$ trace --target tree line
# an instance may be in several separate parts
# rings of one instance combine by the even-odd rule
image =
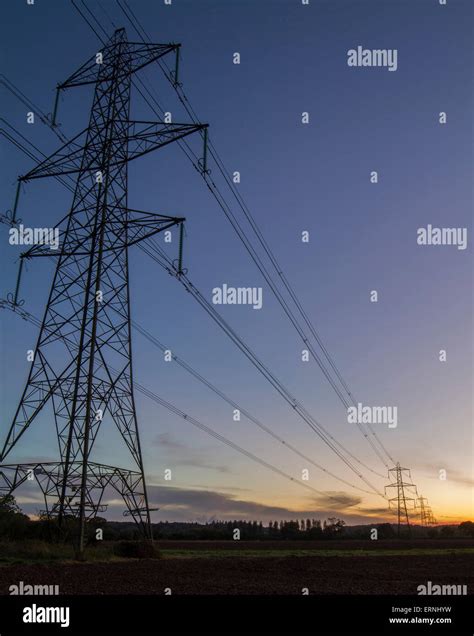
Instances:
[[[331,517],[322,521],[318,519],[282,520],[270,521],[266,526],[262,521],[250,520],[212,520],[205,523],[193,522],[170,522],[166,521],[153,524],[153,534],[156,539],[207,540],[226,540],[233,539],[235,529],[240,530],[240,540],[320,540],[337,538],[350,539],[368,539],[370,528],[377,528],[379,540],[396,538],[396,525],[388,523],[369,524],[354,527],[346,526],[344,521],[336,517]],[[48,540],[55,537],[56,524],[54,520],[43,518],[32,520],[22,513],[13,496],[8,496],[0,500],[0,539],[12,540],[33,539]],[[139,538],[137,527],[133,522],[116,522],[97,517],[88,523],[89,535],[93,541],[97,529],[102,529],[103,540],[131,540]],[[416,525],[412,526],[412,538],[474,538],[474,522],[466,521],[457,525],[423,528]],[[70,527],[72,536],[75,532],[76,518],[65,521]]]

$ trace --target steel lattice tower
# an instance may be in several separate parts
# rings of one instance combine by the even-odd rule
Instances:
[[[205,131],[206,125],[137,121],[130,120],[130,97],[133,73],[170,52],[179,57],[179,44],[148,44],[128,42],[124,29],[118,29],[106,44],[58,88],[58,92],[70,87],[94,85],[95,89],[88,127],[20,179],[19,183],[46,176],[77,175],[71,210],[57,226],[60,230],[60,248],[54,252],[44,245],[34,247],[22,254],[22,259],[43,256],[57,256],[57,263],[27,382],[0,454],[0,496],[8,495],[32,475],[42,490],[48,515],[57,518],[60,526],[66,516],[79,519],[79,553],[83,553],[86,521],[105,509],[102,503],[105,487],[115,489],[123,498],[127,513],[136,521],[144,537],[152,539],[150,515],[133,391],[128,247],[172,226],[181,226],[185,219],[134,210],[128,207],[127,184],[128,162],[197,131]],[[5,459],[38,415],[47,408],[51,410],[56,427],[60,461],[28,464],[6,464]],[[133,461],[133,469],[95,463],[89,460],[98,433],[105,421],[117,427]]]
[[[429,525],[429,508],[427,504],[429,499],[421,496],[416,499],[416,506],[419,510],[420,518],[420,526],[425,527]]]
[[[389,469],[389,478],[393,479],[391,483],[385,487],[385,492],[391,488],[396,489],[396,496],[389,498],[389,506],[392,510],[395,505],[397,512],[397,521],[398,519],[397,533],[400,537],[402,518],[405,520],[408,532],[410,535],[410,527],[407,503],[414,506],[415,498],[407,496],[407,493],[416,495],[416,488],[415,484],[411,483],[411,478],[410,469],[402,468],[398,462],[394,468]],[[404,474],[408,476],[410,482],[404,480]]]

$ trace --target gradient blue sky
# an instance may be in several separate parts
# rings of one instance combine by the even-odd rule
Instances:
[[[356,397],[365,404],[398,405],[399,427],[376,429],[394,457],[410,468],[421,493],[428,497],[440,522],[472,516],[472,250],[468,233],[468,249],[417,246],[416,230],[425,225],[472,228],[472,2],[451,0],[443,7],[434,0],[312,0],[308,7],[295,0],[174,0],[171,8],[156,0],[133,0],[129,3],[155,42],[182,42],[181,82],[201,120],[210,124],[210,136],[229,170],[242,172],[241,192]],[[334,513],[325,498],[313,499],[304,489],[266,471],[139,395],[137,401],[145,464],[155,503],[162,507],[155,520],[248,516],[267,520],[279,516]],[[138,249],[131,254],[132,317],[269,426],[324,466],[355,484],[355,477],[292,411],[181,287]],[[185,259],[190,278],[210,298],[214,285],[261,286],[261,277],[202,181],[177,147],[169,147],[130,165],[129,200],[131,207],[187,217]],[[55,88],[99,48],[97,39],[68,1],[37,0],[33,7],[19,0],[4,4],[1,30],[2,72],[47,113],[52,109]],[[266,287],[262,311],[228,305],[219,310],[313,414],[354,453],[378,470],[383,468],[354,425],[348,425],[343,407],[314,363],[301,363],[301,342]],[[223,434],[298,478],[305,464],[247,421],[233,422],[231,409],[134,333],[135,376],[138,381]],[[4,310],[1,319],[1,434],[6,433],[28,372],[25,351],[35,345],[36,329]],[[71,194],[51,179],[28,183],[19,214],[29,225],[52,225],[67,212]],[[311,484],[320,491],[350,495],[352,505],[336,511],[350,523],[371,515],[383,519],[384,500],[349,489],[311,468]],[[25,108],[2,87],[2,115],[47,154],[55,150],[58,140],[44,124],[27,125]],[[8,461],[56,457],[52,423],[45,417],[31,428]],[[59,116],[63,133],[70,137],[86,126],[93,92],[88,87],[69,91],[60,103]],[[32,168],[31,161],[2,138],[0,173],[3,211],[12,206],[16,177]],[[30,313],[41,315],[53,271],[50,262],[29,264],[22,295]],[[357,47],[398,49],[398,70],[347,67],[347,50]],[[188,119],[155,64],[140,73],[178,122]],[[8,246],[6,225],[1,227],[2,296],[13,289],[19,248]],[[96,459],[126,464],[127,458],[112,432],[101,431]],[[109,32],[113,29],[101,7],[136,41],[137,37],[113,1],[89,4]],[[133,95],[132,117],[155,119],[138,94]],[[164,468],[173,468],[172,491],[163,480]],[[34,495],[25,494],[26,509],[35,510]],[[301,244],[301,230],[310,230],[310,244]],[[447,111],[448,124],[438,125],[438,112]],[[368,181],[372,169],[380,173],[377,186]],[[301,125],[301,111],[310,112],[310,125]],[[379,290],[379,303],[368,302],[372,289]],[[439,349],[447,349],[448,362],[438,362]],[[241,65],[231,63],[235,50],[241,53]],[[438,470],[447,469],[448,480],[439,481]],[[371,476],[380,489],[385,481]]]

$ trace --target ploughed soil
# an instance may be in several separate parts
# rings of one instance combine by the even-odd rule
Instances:
[[[297,550],[346,550],[350,551],[357,550],[388,550],[399,549],[404,550],[415,549],[444,549],[474,548],[474,539],[465,539],[400,539],[372,541],[368,540],[286,540],[242,541],[220,540],[157,540],[157,547],[166,550],[227,550]]]
[[[125,560],[108,562],[19,564],[0,567],[0,594],[8,594],[9,586],[21,582],[33,585],[59,585],[60,594],[165,594],[165,588],[171,588],[172,594],[263,594],[300,595],[303,588],[308,588],[310,594],[416,594],[418,585],[428,583],[446,585],[467,585],[468,595],[474,591],[474,553],[465,553],[417,555],[416,549],[456,549],[473,546],[473,542],[451,540],[447,541],[377,541],[309,542],[249,542],[211,541],[170,541],[159,544],[166,558],[150,560]],[[303,550],[336,548],[351,551],[351,556],[306,556],[263,556],[239,556],[238,550],[290,550],[298,547]],[[376,555],[354,556],[353,549],[407,549],[413,546],[413,554],[382,556]],[[166,556],[166,551],[171,550],[213,550],[215,555],[198,558]],[[236,555],[218,557],[219,549],[235,550]]]

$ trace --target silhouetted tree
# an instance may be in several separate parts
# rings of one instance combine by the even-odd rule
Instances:
[[[14,496],[10,494],[10,495],[5,496],[0,499],[0,514],[20,514],[21,510],[17,504]]]
[[[0,537],[10,539],[22,539],[26,537],[29,532],[31,523],[29,517],[23,514],[17,504],[15,498],[11,495],[3,497],[0,501]]]
[[[345,525],[344,521],[334,517],[324,521],[323,534],[331,538],[332,538],[338,534],[342,531]]]
[[[473,538],[474,538],[474,523],[471,521],[466,521],[459,524],[458,529],[460,534],[466,536]]]

